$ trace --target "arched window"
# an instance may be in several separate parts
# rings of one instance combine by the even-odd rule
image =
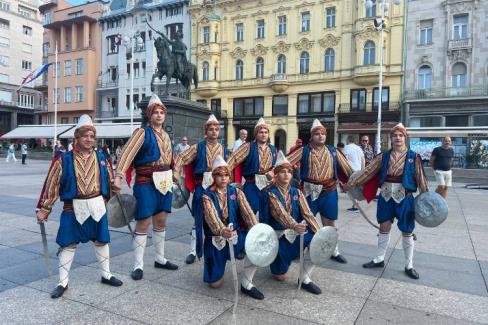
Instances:
[[[328,48],[325,53],[325,72],[329,72],[334,71],[335,67],[335,53],[334,49],[330,48]]]
[[[363,64],[366,65],[370,65],[375,64],[375,43],[372,41],[367,41],[364,46],[364,51]]]
[[[452,87],[455,88],[463,88],[467,86],[467,69],[465,64],[460,62],[457,62],[452,68]]]
[[[209,79],[209,63],[206,61],[204,61],[203,64],[203,70],[202,77],[204,81],[210,80]]]
[[[281,54],[278,57],[278,66],[277,73],[281,74],[285,74],[286,72],[286,59],[285,55]]]
[[[430,66],[424,65],[419,68],[418,73],[418,83],[417,88],[420,89],[431,89],[432,87],[432,69]]]
[[[307,74],[309,71],[309,65],[310,57],[308,52],[302,52],[300,56],[300,74]]]
[[[256,61],[256,78],[261,79],[263,78],[264,74],[264,61],[262,57],[258,57]]]
[[[236,76],[236,80],[243,80],[243,62],[242,60],[238,60],[237,59],[235,68]]]

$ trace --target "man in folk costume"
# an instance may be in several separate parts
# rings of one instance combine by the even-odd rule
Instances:
[[[102,272],[101,283],[113,286],[121,286],[122,282],[111,274],[109,266],[109,246],[110,238],[105,205],[105,201],[109,199],[113,177],[111,166],[102,152],[96,152],[94,148],[96,144],[96,130],[89,116],[84,114],[80,118],[74,134],[76,140],[74,150],[54,159],[49,170],[37,207],[37,219],[39,223],[46,222],[54,204],[59,197],[64,203],[60,219],[60,225],[57,235],[56,241],[60,247],[59,254],[59,273],[60,281],[51,294],[51,298],[60,298],[68,288],[69,273],[74,257],[76,248],[79,243],[94,242],[96,255]]]
[[[357,186],[364,185],[363,193],[368,202],[374,198],[378,187],[382,188],[378,197],[377,220],[380,225],[378,237],[378,248],[377,253],[373,260],[363,265],[364,268],[384,267],[384,260],[390,237],[390,232],[394,218],[398,219],[397,225],[403,236],[402,240],[405,257],[405,274],[411,278],[418,279],[419,275],[413,267],[414,240],[412,235],[415,225],[415,209],[413,193],[419,189],[421,193],[428,191],[427,181],[424,173],[420,156],[412,150],[408,150],[406,146],[407,132],[406,128],[400,123],[390,131],[392,149],[377,155],[374,159],[362,172],[358,177],[350,181],[344,186],[344,190]]]
[[[335,227],[335,221],[338,217],[338,203],[337,182],[341,179],[344,183],[353,172],[352,168],[349,164],[346,157],[338,150],[332,146],[326,144],[326,128],[321,124],[319,120],[315,119],[311,128],[311,141],[308,145],[298,149],[287,156],[287,158],[293,166],[299,162],[301,164],[300,177],[307,200],[311,210],[314,215],[320,212],[323,225]],[[340,263],[347,263],[347,260],[340,254],[337,246],[331,258]]]
[[[255,214],[259,209],[259,197],[262,189],[270,183],[273,177],[273,173],[272,169],[276,159],[277,150],[273,145],[269,144],[269,127],[261,117],[254,128],[255,141],[251,143],[245,143],[238,148],[236,152],[232,154],[228,161],[230,170],[234,170],[237,166],[235,174],[236,182],[240,183],[240,175],[244,176],[245,182],[243,189],[247,199],[251,206]]]
[[[135,130],[132,136],[124,147],[117,167],[115,179],[115,187],[120,190],[122,175],[134,164],[136,176],[133,194],[137,201],[137,207],[135,218],[137,222],[133,240],[133,246],[135,258],[134,268],[131,276],[135,281],[143,278],[143,260],[147,239],[147,231],[152,220],[153,228],[153,240],[155,251],[155,258],[154,267],[171,270],[177,270],[178,266],[165,259],[165,250],[166,223],[171,211],[173,174],[171,170],[172,158],[172,152],[171,141],[163,126],[165,120],[167,109],[157,95],[152,95],[146,110],[147,125]]]
[[[275,280],[282,281],[286,281],[286,274],[290,266],[292,261],[300,256],[300,240],[297,235],[304,235],[304,247],[309,247],[314,234],[320,229],[319,225],[308,205],[307,200],[301,190],[291,185],[291,181],[293,176],[293,167],[280,150],[274,169],[274,180],[273,184],[266,188],[261,198],[260,219],[271,226],[277,232],[279,240],[279,249],[277,257],[270,266],[271,271]],[[313,283],[310,277],[314,267],[310,260],[304,260],[304,271],[302,275],[302,288],[307,291],[314,294],[320,294],[321,290],[317,285]]]
[[[213,161],[212,174],[215,182],[202,194],[202,203],[204,220],[203,225],[205,234],[204,245],[204,281],[214,288],[222,287],[226,263],[230,258],[230,241],[236,257],[244,248],[246,232],[258,222],[242,190],[229,185],[230,171],[224,159],[220,155]],[[253,285],[252,281],[257,268],[246,257],[244,261],[244,272],[241,284],[241,292],[255,299],[264,299],[264,295]]]
[[[191,265],[195,260],[196,256],[202,257],[202,250],[203,236],[202,231],[203,221],[201,201],[201,197],[204,191],[213,183],[212,170],[212,164],[219,155],[225,158],[228,154],[227,150],[223,145],[218,143],[218,138],[220,130],[220,124],[213,114],[211,114],[205,125],[205,140],[193,145],[188,149],[176,156],[174,166],[175,178],[179,179],[182,167],[185,166],[185,185],[190,192],[193,192],[192,209],[195,224],[192,230],[191,235],[190,253],[187,257],[185,262]]]

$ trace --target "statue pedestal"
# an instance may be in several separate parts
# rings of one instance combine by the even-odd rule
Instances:
[[[203,104],[193,101],[172,96],[160,96],[161,101],[164,103],[168,110],[164,124],[164,128],[171,138],[175,140],[175,144],[180,141],[181,137],[186,136],[189,144],[192,144],[202,140],[204,136],[204,125],[208,118],[211,111]],[[141,115],[144,114],[151,96],[147,96],[137,104],[138,108],[141,109]]]

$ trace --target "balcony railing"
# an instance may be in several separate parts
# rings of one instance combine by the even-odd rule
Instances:
[[[117,88],[118,86],[118,80],[114,80],[116,81],[102,82],[98,82],[97,84],[97,88],[101,89],[110,88]]]
[[[405,100],[410,100],[433,99],[440,98],[463,97],[481,97],[488,96],[488,87],[484,88],[443,88],[421,89],[411,89],[405,91],[403,96]]]
[[[22,105],[20,102],[6,101],[0,100],[0,107],[4,107],[21,108],[35,110],[41,110],[42,108],[43,107],[39,105],[29,106]]]
[[[359,106],[353,106],[352,107],[350,103],[341,103],[339,106],[339,113],[360,112],[377,112],[378,110],[378,106],[377,104],[373,105],[370,103],[363,104]],[[382,104],[382,112],[393,110],[397,110],[401,107],[399,102],[388,102]]]
[[[99,118],[110,118],[117,117],[116,111],[115,110],[111,110],[105,111],[107,110],[102,110],[98,112]]]
[[[287,81],[288,79],[288,78],[287,74],[281,73],[277,73],[279,74],[275,74],[271,75],[270,79],[272,82],[277,81]]]
[[[448,46],[448,50],[453,50],[460,49],[471,48],[472,47],[472,43],[471,38],[467,38],[465,39],[449,40]]]

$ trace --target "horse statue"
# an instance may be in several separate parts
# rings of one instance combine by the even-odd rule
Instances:
[[[166,82],[165,95],[168,95],[168,91],[171,78],[175,76],[176,64],[176,60],[171,51],[169,44],[166,40],[161,37],[159,37],[154,40],[154,44],[156,49],[158,58],[157,67],[155,72],[152,76],[151,85],[151,91],[154,92],[154,81],[157,77],[161,81],[162,77],[166,75]]]

